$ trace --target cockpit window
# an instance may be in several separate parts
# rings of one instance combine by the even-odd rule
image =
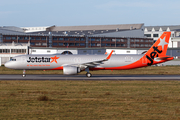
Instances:
[[[16,59],[10,59],[10,61],[16,61]]]

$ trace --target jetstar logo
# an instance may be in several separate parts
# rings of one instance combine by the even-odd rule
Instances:
[[[162,53],[162,49],[161,52],[158,48],[158,47],[153,46],[154,51],[150,53],[150,56],[146,55],[146,58],[151,62],[146,64],[149,66],[153,64],[153,62],[154,58],[157,57],[158,57],[158,53]]]
[[[160,44],[159,42],[158,46],[154,46],[153,47],[154,51],[151,52],[149,56],[147,55],[146,54],[146,58],[151,62],[146,64],[149,66],[152,65],[154,60],[154,58],[159,57],[157,56],[163,52],[164,51],[161,51],[164,50],[164,46],[168,44],[165,40],[166,37],[165,36],[162,40],[160,37]],[[159,45],[160,46],[163,48],[161,49],[163,50],[159,50],[158,48]]]
[[[54,57],[49,58],[47,57],[29,57],[29,60],[27,60],[28,63],[33,62],[31,63],[37,62],[42,63],[40,62],[46,63],[50,62],[50,63],[54,62],[57,63],[57,59],[58,59],[60,58],[56,56]],[[52,59],[52,60],[51,61],[51,59]]]
[[[59,59],[59,57],[58,57],[54,56],[56,57],[51,57],[52,61],[49,63],[56,62],[57,64],[57,59]]]

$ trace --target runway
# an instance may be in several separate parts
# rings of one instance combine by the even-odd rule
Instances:
[[[22,75],[0,75],[0,80],[180,80],[180,75],[94,75],[90,78],[89,78],[84,75],[69,75],[71,76],[65,75],[26,75],[26,77],[22,77]]]

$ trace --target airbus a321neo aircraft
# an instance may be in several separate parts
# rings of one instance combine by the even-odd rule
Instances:
[[[131,69],[149,66],[156,64],[165,62],[171,60],[173,60],[173,57],[167,56],[166,54],[170,37],[171,33],[172,32],[164,32],[161,36],[145,54],[131,55],[123,55],[125,54],[119,55],[112,55],[113,51],[108,55],[61,55],[57,54],[47,55],[22,55],[14,57],[9,61],[5,63],[5,67],[13,69],[22,69],[23,71],[23,77],[25,77],[25,70],[63,70],[63,74],[69,75],[81,73],[79,72],[83,71],[87,71],[86,75],[87,77],[91,77],[92,76],[90,72],[88,71],[93,70],[120,70]]]

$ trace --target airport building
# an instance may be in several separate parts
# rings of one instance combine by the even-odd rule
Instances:
[[[11,42],[20,43],[26,43],[30,42],[30,47],[48,47],[69,48],[102,48],[106,47],[115,48],[149,48],[153,43],[153,42],[152,38],[150,38],[144,37],[144,24],[128,24],[126,25],[105,25],[83,26],[61,26],[39,27],[26,27],[22,28],[12,27],[0,27],[0,42],[3,43],[13,43]]]

